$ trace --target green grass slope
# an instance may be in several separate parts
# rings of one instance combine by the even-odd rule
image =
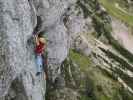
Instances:
[[[99,1],[107,10],[111,15],[123,21],[129,25],[133,27],[133,15],[129,14],[128,15],[128,11],[127,13],[122,11],[122,10],[117,7],[116,6],[117,1],[115,0],[99,0]]]
[[[80,68],[82,73],[86,73],[85,74],[88,78],[88,80],[81,79],[80,82],[81,80],[80,84],[83,85],[84,85],[84,81],[89,82],[91,81],[91,84],[88,84],[89,87],[92,87],[93,95],[90,96],[84,95],[81,96],[80,100],[126,100],[127,97],[127,100],[132,100],[133,98],[133,97],[129,92],[124,89],[120,83],[115,80],[110,76],[108,76],[106,72],[103,71],[103,70],[96,66],[94,66],[93,62],[88,58],[90,57],[87,57],[79,53],[72,50],[70,50],[70,56],[69,56],[72,61],[73,62],[77,64]]]

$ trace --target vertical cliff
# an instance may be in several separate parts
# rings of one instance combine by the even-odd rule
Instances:
[[[131,13],[132,11],[132,0],[115,0],[111,3],[106,0],[0,0],[0,100],[45,100],[46,82],[43,78],[43,76],[35,77],[36,69],[35,59],[34,52],[34,47],[32,34],[36,32],[42,32],[47,37],[48,41],[48,45],[47,49],[48,55],[48,71],[49,79],[47,82],[47,90],[46,99],[49,100],[124,100],[128,98],[128,100],[132,100],[133,86],[132,84],[133,80],[133,53],[132,44],[133,40],[132,29],[132,25],[133,18]],[[127,3],[125,6],[125,1]]]
[[[28,40],[32,35],[33,29],[35,25],[34,21],[32,18],[31,6],[30,6],[28,1],[26,0],[1,0],[0,3],[0,51],[0,96],[2,96],[2,100],[8,99],[12,99],[13,98],[17,100],[19,99],[22,100],[37,100],[35,99],[43,100],[44,93],[41,91],[46,91],[41,89],[43,89],[43,85],[41,84],[43,80],[36,77],[35,74],[36,69],[35,68],[34,54],[33,49],[27,42]],[[9,93],[7,97],[4,96],[8,93]],[[11,91],[11,92],[8,91],[12,90]]]
[[[44,100],[45,98],[45,89],[46,89],[45,85],[45,80],[43,80],[43,76],[37,77],[35,75],[36,72],[34,52],[34,46],[32,42],[32,33],[36,31],[39,32],[43,32],[47,35],[48,41],[48,54],[49,70],[49,74],[51,82],[54,82],[55,78],[59,76],[60,72],[60,66],[62,61],[67,57],[69,46],[69,35],[63,23],[63,16],[66,11],[68,7],[75,3],[75,0],[62,1],[60,0],[54,0],[49,1],[45,0],[10,0],[4,1],[6,0],[1,0],[0,3],[0,37],[1,35],[0,42],[0,63],[1,61],[0,70],[0,95],[2,100],[8,99],[23,100]]]

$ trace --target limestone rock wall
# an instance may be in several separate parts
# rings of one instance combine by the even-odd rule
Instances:
[[[32,27],[33,29],[32,23],[30,9],[30,5],[29,7],[28,1],[22,0],[21,1],[15,0],[1,0],[0,3],[0,25],[0,42],[1,40],[0,47],[0,63],[1,61],[0,69],[1,67],[0,74],[1,78],[0,79],[0,95],[2,96],[6,94],[8,89],[9,88],[11,83],[20,73],[20,72],[26,68],[31,69],[29,68],[36,65],[33,63],[33,59],[30,59],[30,53],[27,49],[27,40],[31,34],[32,32]]]
[[[46,32],[46,34],[48,38],[48,49],[49,71],[51,76],[50,78],[54,80],[59,74],[60,72],[59,68],[61,63],[67,56],[68,51],[69,47],[69,36],[65,27],[63,23],[63,16],[68,7],[75,3],[75,0],[67,0],[69,1],[61,0],[8,0],[1,0],[0,3],[0,58],[0,94],[1,100],[9,99],[24,100],[44,100],[45,98],[45,88],[46,90],[45,84],[46,86],[44,79],[43,81],[43,76],[37,77],[35,76],[36,70],[35,60],[34,53],[34,47],[30,40],[32,39],[32,34],[34,30],[35,27],[38,27],[38,31]],[[21,91],[20,91],[13,85],[18,83],[18,88],[19,86]],[[40,21],[36,18],[39,17]]]

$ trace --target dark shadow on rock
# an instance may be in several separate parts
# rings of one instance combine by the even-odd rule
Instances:
[[[9,95],[8,93],[5,97],[5,100],[28,100],[24,86],[22,80],[21,80],[17,78],[13,81],[13,82],[9,90]]]

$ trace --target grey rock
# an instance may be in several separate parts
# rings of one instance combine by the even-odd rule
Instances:
[[[42,23],[42,24],[39,31],[42,31],[47,30],[49,42],[48,45],[49,58],[49,72],[53,73],[50,77],[54,79],[53,80],[59,75],[60,71],[58,70],[62,61],[66,58],[68,53],[69,45],[68,40],[69,42],[68,34],[67,34],[65,26],[63,24],[62,17],[68,7],[72,5],[72,4],[76,2],[76,0],[61,1],[61,0],[50,1],[44,0],[20,0],[22,1],[16,0],[1,0],[0,3],[0,12],[1,10],[0,17],[0,63],[1,61],[0,70],[0,96],[3,100],[7,98],[9,99],[16,98],[18,99],[16,100],[44,100],[46,88],[45,86],[45,82],[42,77],[37,77],[35,76],[36,70],[35,60],[32,43],[28,43],[30,38],[31,38],[33,31],[36,26],[37,22],[37,16],[40,16]],[[16,92],[19,90],[15,90],[12,85],[16,79],[16,78],[19,79],[20,87],[22,91],[22,93]],[[51,64],[52,66],[51,68],[50,66]],[[21,86],[23,87],[25,88],[21,88]]]
[[[34,55],[32,48],[27,44],[27,40],[31,37],[34,25],[33,24],[33,20],[31,17],[32,15],[31,8],[28,1],[24,0],[1,0],[0,3],[0,9],[1,13],[0,14],[0,38],[0,63],[1,61],[0,70],[0,97],[7,95],[9,88],[12,88],[12,82],[17,78],[19,78],[20,81],[24,89],[20,88],[22,87],[18,87],[23,90],[23,93],[25,93],[24,97],[23,99],[20,93],[20,97],[18,94],[18,100],[36,100],[36,99],[40,100],[44,100],[43,97],[42,89],[43,87],[41,83],[43,81],[42,78],[38,78],[40,79],[40,83],[38,80],[36,76],[35,75],[36,71]],[[14,98],[14,97],[11,91],[11,95],[13,96],[8,96],[4,98],[10,97],[9,98]],[[35,80],[35,84],[31,83]],[[32,99],[30,98],[32,95]],[[17,91],[15,90],[14,90],[15,92]]]
[[[132,86],[128,83],[131,83],[133,75],[132,69],[133,65],[129,60],[126,55],[122,54],[114,48],[113,44],[107,44],[109,40],[106,36],[105,32],[106,26],[111,25],[111,18],[107,15],[102,15],[103,12],[107,12],[99,6],[97,1],[91,0],[85,3],[84,0],[80,2],[86,9],[82,9],[81,5],[77,4],[77,0],[0,0],[0,100],[12,100],[10,99],[19,100],[45,100],[46,85],[46,81],[43,79],[43,75],[36,77],[35,75],[36,71],[36,67],[34,53],[34,46],[32,42],[32,34],[35,27],[38,27],[38,32],[44,32],[48,39],[48,45],[47,49],[48,53],[48,73],[50,81],[54,83],[57,78],[58,80],[58,87],[64,87],[59,93],[63,93],[64,98],[70,97],[69,94],[74,95],[74,97],[69,100],[77,100],[74,98],[78,98],[78,93],[74,92],[70,89],[65,88],[65,82],[61,76],[60,78],[61,72],[61,64],[67,57],[69,53],[69,49],[73,48],[80,51],[87,56],[91,55],[92,60],[103,69],[112,74],[127,88],[132,92]],[[97,23],[95,23],[96,19],[96,14],[100,14],[104,19],[100,18],[99,25],[100,23],[100,31],[97,28]],[[125,84],[126,80],[125,77],[121,77],[117,71],[121,71],[123,75],[129,78],[129,82]],[[125,42],[123,45],[125,46],[123,50],[128,49],[127,54],[132,54],[128,51],[133,51],[128,47],[126,47]],[[100,33],[99,38],[92,33],[99,33]],[[84,10],[88,11],[86,18],[85,14]],[[54,93],[55,91],[60,99],[60,94],[59,95],[55,89]],[[121,43],[117,38],[116,43]],[[37,20],[37,17],[39,17],[41,21]],[[122,48],[124,46],[118,45]],[[114,40],[115,36],[114,38],[109,37]],[[111,54],[111,58],[109,55],[107,54]],[[60,100],[63,100],[62,96]],[[70,70],[71,74],[72,77],[72,72]],[[113,31],[118,31],[114,29]],[[76,83],[72,83],[73,85]],[[123,81],[119,80],[122,79]],[[129,56],[132,57],[132,55]]]

